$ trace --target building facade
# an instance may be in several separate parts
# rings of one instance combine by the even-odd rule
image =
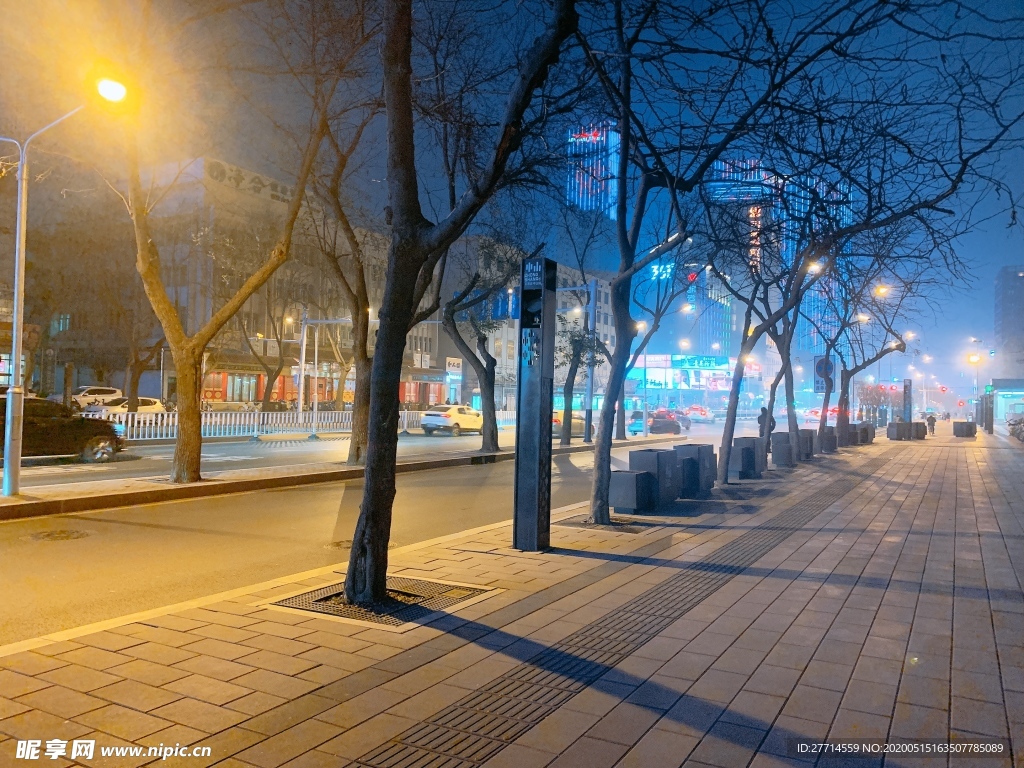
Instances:
[[[994,293],[994,322],[996,342],[997,362],[1003,376],[1010,378],[1024,378],[1024,265],[1002,267],[997,274]]]

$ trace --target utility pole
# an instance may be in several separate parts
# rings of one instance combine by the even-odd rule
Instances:
[[[590,299],[588,309],[589,329],[591,337],[590,341],[586,388],[585,422],[583,439],[584,443],[592,443],[593,406],[595,363],[595,356],[594,349],[597,338],[596,324],[597,314],[597,294],[598,282],[593,278],[590,282],[589,295]]]

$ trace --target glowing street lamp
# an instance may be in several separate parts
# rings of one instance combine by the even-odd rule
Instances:
[[[866,323],[870,321],[870,316],[864,313],[859,313],[856,317],[858,321],[862,323]]]
[[[875,287],[874,291],[875,295],[882,297],[888,295],[891,289],[888,285],[880,284]]]
[[[686,350],[691,347],[691,343],[689,339],[682,339],[678,342],[681,349]]]
[[[34,139],[78,113],[86,106],[82,105],[33,133],[23,141],[1,136],[0,141],[12,143],[18,148],[19,157],[17,169],[17,204],[12,317],[12,344],[10,362],[10,385],[7,392],[2,493],[6,497],[18,495],[20,488],[20,468],[22,452],[23,405],[24,397],[24,370],[22,364],[23,345],[25,250],[27,230],[28,183],[28,147]],[[109,103],[122,102],[128,95],[127,86],[108,77],[96,81],[97,94]]]
[[[644,357],[643,371],[644,381],[643,392],[644,390],[643,403],[643,436],[646,437],[649,435],[648,426],[648,412],[647,381],[648,377],[647,366],[647,353],[645,349],[643,357]],[[645,321],[640,321],[636,323],[636,329],[642,333],[646,331],[647,325]]]

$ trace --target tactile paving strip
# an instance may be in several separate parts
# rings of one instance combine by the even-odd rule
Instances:
[[[475,768],[492,757],[684,615],[852,490],[867,476],[882,468],[897,449],[892,449],[856,468],[856,475],[831,482],[818,493],[791,506],[772,519],[752,529],[658,585],[550,647],[540,647],[531,659],[356,760],[355,765],[371,768]]]
[[[387,577],[387,590],[398,598],[370,609],[345,603],[343,599],[344,581],[274,602],[273,605],[298,609],[344,618],[399,627],[406,623],[419,620],[435,612],[444,610],[489,591],[483,588],[474,588],[460,585],[397,577]]]

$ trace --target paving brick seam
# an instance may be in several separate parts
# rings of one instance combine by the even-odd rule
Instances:
[[[684,570],[636,596],[617,609],[579,629],[465,697],[358,758],[355,764],[364,768],[474,768],[484,763],[609,671],[709,597],[875,473],[903,449],[894,447],[856,467],[854,478],[841,478],[811,497],[803,498],[762,524],[752,528],[691,565],[702,569],[696,573]],[[608,635],[616,638],[610,645]]]

